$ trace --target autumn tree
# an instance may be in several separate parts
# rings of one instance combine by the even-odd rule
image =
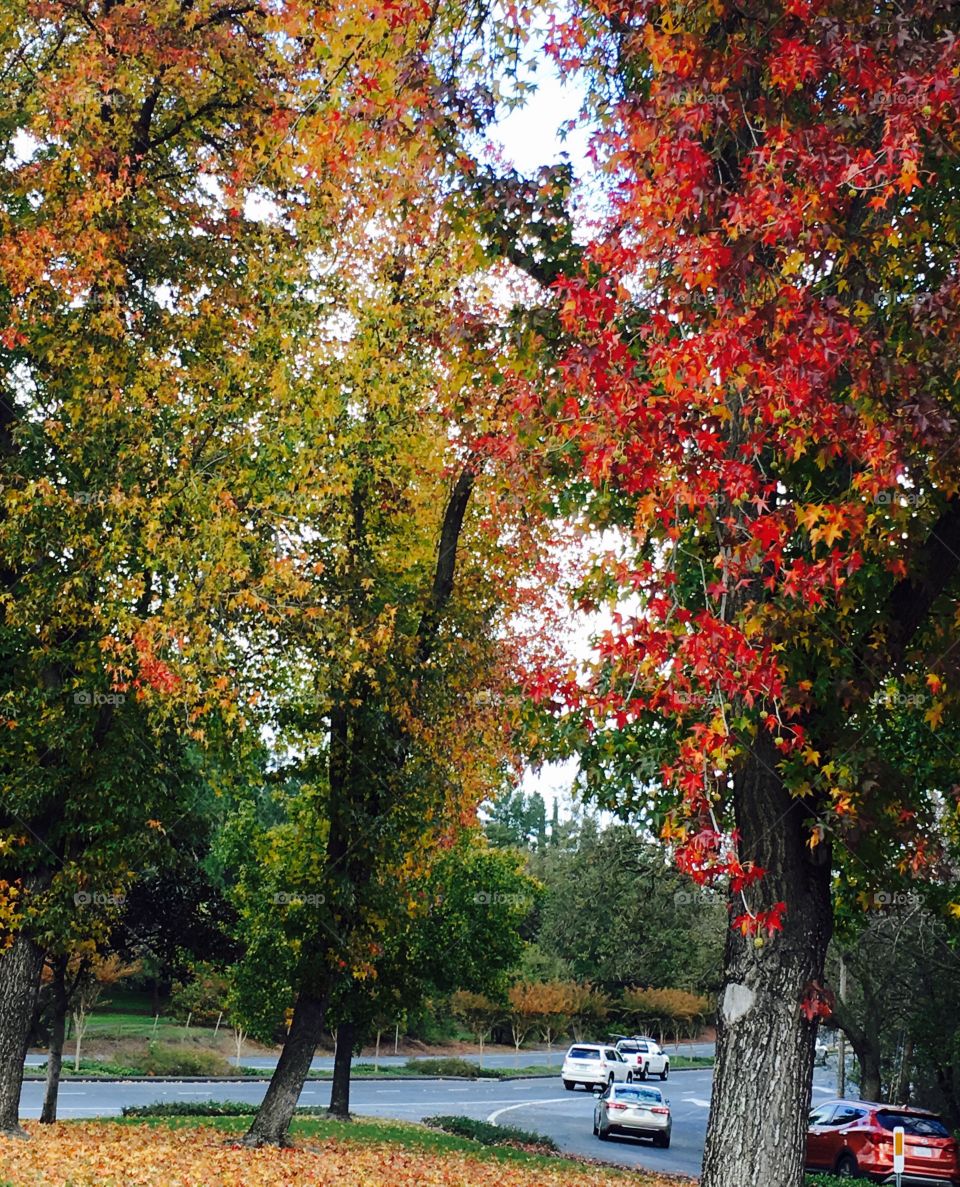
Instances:
[[[565,704],[560,732],[582,754],[587,787],[626,806],[674,846],[681,869],[728,892],[732,913],[719,1014],[717,1064],[703,1171],[703,1187],[801,1183],[814,1044],[832,916],[833,872],[851,866],[876,887],[898,867],[920,876],[938,856],[942,789],[921,779],[886,777],[897,749],[867,743],[875,696],[891,682],[933,747],[954,706],[960,531],[956,453],[957,150],[960,145],[957,9],[932,0],[905,8],[820,0],[700,4],[638,2],[612,6],[602,1],[578,6],[553,39],[563,70],[586,72],[599,125],[593,151],[610,196],[605,216],[577,268],[555,286],[563,338],[541,336],[540,376],[518,370],[517,399],[525,428],[538,407],[541,455],[588,526],[618,541],[581,588],[581,605],[614,604],[589,671],[533,689],[541,699]]]
[[[162,776],[168,752],[187,738],[204,748],[236,741],[254,688],[245,682],[251,634],[281,620],[298,578],[293,561],[305,505],[325,478],[313,468],[308,408],[297,398],[322,336],[331,355],[343,338],[342,285],[365,281],[352,270],[354,242],[369,244],[374,211],[402,206],[426,143],[413,132],[429,102],[423,89],[422,38],[452,22],[419,3],[389,3],[373,12],[338,3],[321,13],[307,3],[35,3],[16,4],[0,30],[3,67],[0,298],[5,316],[0,351],[0,650],[4,796],[0,841],[5,951],[0,956],[0,1130],[16,1134],[22,1062],[43,959],[44,936],[54,936],[76,893],[103,892],[133,879],[143,850],[184,807]]]

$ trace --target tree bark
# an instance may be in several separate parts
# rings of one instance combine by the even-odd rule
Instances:
[[[809,848],[808,808],[785,788],[776,770],[778,754],[770,736],[762,733],[734,783],[733,800],[742,861],[754,861],[769,873],[745,893],[752,910],[768,909],[780,901],[787,903],[782,929],[760,944],[730,928],[725,952],[724,989],[718,1012],[717,1055],[701,1187],[742,1187],[748,1183],[773,1187],[801,1187],[817,1024],[800,1011],[812,981],[822,982],[826,951],[832,930],[829,843]],[[736,915],[744,912],[738,897]]]
[[[24,1061],[26,1056],[43,963],[43,953],[31,938],[19,932],[10,948],[0,955],[0,1135],[11,1137],[27,1137],[19,1124],[19,1102],[22,1084]]]
[[[44,1100],[40,1120],[42,1124],[56,1122],[58,1097],[66,1029],[66,1021],[68,1010],[68,994],[66,985],[67,957],[61,956],[55,962],[53,968],[52,993],[50,1005],[52,1018],[48,1052]]]
[[[328,1110],[329,1114],[343,1120],[349,1120],[350,1116],[349,1108],[352,1058],[356,1037],[356,1027],[353,1021],[343,1021],[338,1027],[330,1104]]]
[[[289,1128],[317,1046],[321,1037],[326,1006],[326,1000],[302,992],[297,1000],[289,1033],[284,1043],[281,1055],[263,1101],[243,1142],[247,1147],[278,1146],[290,1145]]]

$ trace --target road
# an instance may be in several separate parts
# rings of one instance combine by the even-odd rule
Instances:
[[[509,1081],[354,1081],[350,1105],[355,1113],[417,1121],[428,1115],[453,1113],[533,1130],[551,1136],[563,1151],[602,1159],[628,1167],[638,1167],[689,1175],[699,1175],[712,1083],[711,1070],[675,1071],[663,1086],[673,1112],[673,1138],[670,1150],[655,1149],[647,1143],[625,1138],[602,1143],[592,1135],[593,1096],[583,1090],[564,1092],[558,1078]],[[122,1106],[160,1101],[239,1100],[257,1104],[265,1093],[266,1082],[190,1083],[133,1083],[65,1081],[61,1089],[60,1116],[64,1118],[119,1114]],[[38,1081],[24,1083],[20,1114],[27,1118],[39,1116],[43,1086]],[[329,1103],[330,1083],[311,1082],[305,1087],[300,1104],[322,1108]],[[814,1100],[825,1100],[834,1095],[835,1071],[818,1067],[815,1073]]]

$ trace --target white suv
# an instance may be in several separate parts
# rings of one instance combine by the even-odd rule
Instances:
[[[633,1078],[630,1068],[622,1055],[612,1046],[588,1044],[574,1044],[569,1048],[562,1066],[562,1079],[565,1089],[572,1091],[581,1082],[588,1090],[594,1087],[603,1088],[613,1082],[631,1082]]]
[[[633,1038],[621,1040],[616,1044],[616,1049],[626,1061],[633,1071],[633,1078],[644,1081],[648,1075],[658,1075],[662,1081],[669,1077],[669,1058],[655,1041],[645,1036],[637,1036]]]

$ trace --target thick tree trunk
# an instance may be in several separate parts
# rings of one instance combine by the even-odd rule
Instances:
[[[0,1135],[26,1137],[19,1124],[19,1105],[24,1065],[43,964],[43,953],[32,940],[22,934],[17,935],[12,946],[0,955]]]
[[[356,1027],[352,1021],[340,1022],[337,1032],[336,1048],[330,1104],[328,1110],[330,1114],[344,1120],[349,1119],[349,1106],[352,1056],[356,1039]]]
[[[67,962],[65,957],[61,957],[54,963],[51,1002],[51,1027],[48,1053],[44,1101],[40,1119],[41,1123],[53,1123],[57,1117],[57,1106],[68,1010],[68,998],[66,986],[66,976]]]
[[[280,1058],[262,1103],[244,1140],[244,1145],[256,1147],[267,1145],[289,1145],[289,1128],[318,1043],[321,1037],[326,1004],[325,1000],[301,992],[296,1004],[290,1030],[283,1047]]]
[[[752,910],[767,909],[780,900],[787,904],[782,929],[759,945],[732,928],[727,938],[723,992],[718,1015],[717,1057],[701,1187],[800,1187],[802,1183],[816,1028],[800,1011],[812,981],[822,982],[825,956],[832,929],[829,847],[825,841],[811,849],[804,805],[787,791],[776,772],[777,750],[768,736],[762,734],[733,787],[741,860],[755,862],[769,872],[745,894]]]

